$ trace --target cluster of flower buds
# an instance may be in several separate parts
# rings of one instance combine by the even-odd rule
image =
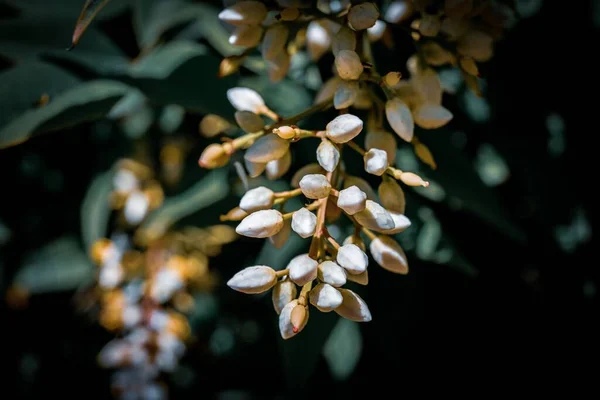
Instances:
[[[158,238],[142,245],[136,241],[136,234],[130,228],[138,229],[143,217],[134,225],[131,220],[117,220],[117,227],[109,237],[96,240],[91,249],[91,258],[99,266],[97,290],[99,302],[99,320],[102,326],[120,336],[107,344],[99,354],[100,366],[117,369],[113,375],[112,388],[119,398],[144,398],[160,399],[167,398],[167,388],[160,380],[161,374],[173,371],[185,350],[185,343],[192,335],[186,315],[194,308],[194,299],[190,292],[211,290],[216,283],[216,276],[209,268],[209,257],[218,255],[224,245],[234,240],[237,235],[232,227],[225,225],[217,225],[204,228],[188,228],[178,231],[170,231]],[[121,198],[126,194],[139,189],[141,175],[150,180],[150,174],[140,175],[143,170],[140,165],[128,160],[117,165],[111,199]]]

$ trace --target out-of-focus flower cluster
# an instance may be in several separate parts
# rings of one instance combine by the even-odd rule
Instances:
[[[272,111],[258,92],[242,87],[231,88],[226,95],[235,109],[235,126],[222,116],[208,115],[200,123],[200,131],[206,138],[240,129],[246,134],[207,146],[200,157],[199,165],[204,168],[218,168],[227,165],[236,151],[244,151],[244,175],[275,180],[287,174],[292,164],[292,145],[301,139],[319,140],[315,162],[298,169],[290,180],[291,190],[276,192],[264,186],[254,187],[244,194],[238,206],[222,217],[222,221],[239,221],[235,232],[251,238],[267,238],[279,249],[292,232],[311,241],[308,253],[296,255],[287,265],[256,265],[245,268],[230,279],[227,284],[237,291],[253,294],[272,290],[273,305],[277,313],[282,337],[288,339],[302,330],[309,320],[309,303],[322,312],[333,311],[353,321],[370,321],[371,314],[363,298],[343,286],[349,281],[364,285],[368,283],[369,256],[384,269],[399,274],[408,274],[408,262],[403,250],[393,237],[410,226],[411,222],[405,215],[405,196],[402,186],[429,186],[419,175],[396,168],[403,160],[396,160],[397,139],[412,145],[418,158],[432,168],[437,168],[433,154],[417,137],[418,129],[437,129],[449,123],[454,116],[442,103],[444,90],[436,67],[449,66],[459,69],[470,88],[480,95],[478,63],[491,59],[494,41],[501,37],[507,10],[495,2],[480,0],[419,0],[392,1],[382,12],[375,2],[279,0],[275,2],[227,1],[218,18],[233,27],[230,43],[246,49],[241,54],[224,59],[221,64],[221,77],[236,72],[249,54],[257,49],[266,63],[271,82],[278,82],[286,76],[295,54],[304,50],[317,62],[328,52],[333,52],[332,76],[325,79],[311,107],[295,116],[283,117]],[[408,78],[397,71],[378,72],[370,44],[381,39],[393,53],[406,51]],[[382,178],[376,191],[361,177],[349,174],[343,161],[343,151],[357,151],[363,158],[363,171]],[[340,114],[315,130],[302,128],[296,125],[310,115],[334,108]],[[327,229],[344,215],[354,225],[354,231],[339,244]],[[395,49],[392,34],[396,29],[402,31],[415,43],[410,49]],[[285,213],[282,208],[289,199],[302,195],[306,200],[304,207]],[[364,149],[356,142],[363,131]]]
[[[136,399],[162,399],[167,397],[167,389],[160,379],[162,374],[173,371],[185,350],[185,342],[191,338],[191,331],[186,314],[193,310],[194,304],[193,291],[210,291],[217,282],[216,275],[209,268],[209,257],[218,255],[224,245],[233,241],[237,235],[231,226],[217,225],[204,228],[187,228],[177,231],[170,231],[158,238],[147,243],[136,243],[136,230],[151,210],[160,206],[163,198],[160,184],[152,178],[152,170],[138,162],[127,159],[117,163],[110,200],[116,213],[115,226],[109,237],[98,240],[92,246],[91,257],[98,266],[97,290],[99,301],[99,320],[102,326],[119,335],[102,349],[99,355],[99,362],[103,367],[115,369],[112,384],[112,388],[119,398]]]

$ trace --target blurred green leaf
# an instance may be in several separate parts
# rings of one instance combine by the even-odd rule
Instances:
[[[26,18],[11,20],[4,20],[0,25],[0,54],[16,62],[38,58],[56,59],[71,62],[100,74],[106,74],[122,72],[128,68],[129,60],[121,50],[109,39],[102,33],[92,27],[88,31],[77,47],[71,51],[66,50],[70,45],[75,21],[57,16],[52,16],[46,19],[32,18]]]
[[[200,181],[179,195],[166,199],[162,206],[150,214],[138,230],[141,239],[150,241],[161,236],[174,224],[181,219],[190,215],[221,200],[227,196],[229,192],[229,184],[227,178],[227,168],[221,168],[210,172]]]
[[[40,108],[28,110],[0,129],[0,148],[8,147],[25,141],[35,134],[57,130],[84,122],[99,119],[105,116],[119,99],[120,99],[130,90],[128,86],[119,82],[107,80],[97,80],[80,84],[59,94],[46,105]]]
[[[209,52],[205,46],[193,42],[185,41],[175,41],[156,48],[146,56],[137,61],[136,63],[132,64],[128,71],[128,75],[134,78],[144,78],[163,79],[167,78],[178,68],[187,62],[197,57],[207,56]]]
[[[111,0],[86,0],[82,10],[77,20],[77,21],[72,38],[73,46],[77,44],[88,27],[97,15]]]
[[[328,364],[331,373],[336,380],[346,380],[353,372],[362,354],[362,337],[358,323],[340,317],[324,346],[323,354]]]
[[[185,109],[178,105],[174,104],[170,104],[163,108],[159,117],[159,126],[162,132],[167,133],[174,133],[181,125],[185,117]]]
[[[94,179],[89,187],[82,204],[80,213],[81,223],[82,238],[85,250],[89,251],[95,241],[106,236],[111,208],[109,202],[109,196],[113,188],[113,172],[109,171],[98,176]]]
[[[73,237],[62,237],[36,251],[26,258],[22,267],[15,276],[12,284],[17,287],[25,289],[31,294],[36,294],[52,292],[73,290],[82,285],[93,281],[95,269],[91,262]]]

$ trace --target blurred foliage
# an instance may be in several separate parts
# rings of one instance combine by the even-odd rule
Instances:
[[[407,215],[414,225],[397,238],[411,258],[411,274],[399,279],[374,268],[368,288],[356,288],[370,305],[374,322],[361,326],[333,315],[316,313],[304,333],[291,341],[282,341],[272,317],[270,296],[247,297],[219,286],[214,293],[199,295],[191,323],[198,337],[171,378],[174,398],[302,398],[313,392],[351,398],[366,385],[395,391],[412,377],[448,373],[468,356],[488,365],[491,359],[535,353],[539,362],[553,357],[536,338],[558,342],[564,329],[580,332],[570,345],[581,346],[596,332],[598,270],[591,258],[593,209],[587,175],[593,160],[587,137],[594,136],[583,115],[594,115],[574,88],[588,92],[586,77],[594,75],[587,45],[581,39],[597,42],[600,8],[597,1],[586,1],[556,28],[555,21],[564,15],[561,2],[515,1],[522,18],[501,43],[493,60],[482,68],[486,81],[483,98],[476,97],[449,71],[445,85],[455,87],[457,94],[446,99],[456,118],[447,128],[419,134],[435,156],[439,168],[432,170],[402,148],[398,152],[399,165],[432,181],[428,191],[417,188],[407,193]],[[133,154],[161,171],[161,150],[168,143],[183,143],[182,177],[173,184],[163,176],[167,201],[146,223],[149,232],[161,232],[170,226],[208,226],[238,202],[240,193],[230,197],[227,182],[237,179],[232,169],[208,173],[197,167],[199,152],[212,141],[197,135],[199,119],[206,113],[234,116],[225,91],[235,85],[255,88],[280,115],[292,115],[310,104],[331,61],[299,64],[282,83],[273,84],[257,74],[265,70],[259,58],[247,58],[241,73],[217,80],[220,57],[236,54],[216,16],[222,2],[114,0],[99,14],[73,50],[66,51],[83,2],[79,0],[0,0],[0,165],[4,173],[0,222],[0,286],[4,294],[11,347],[5,359],[9,372],[2,378],[20,398],[83,395],[64,381],[65,375],[86,385],[85,397],[108,398],[108,376],[94,363],[98,351],[111,337],[80,313],[86,298],[82,289],[95,275],[85,253],[107,228],[110,169],[116,160]],[[284,265],[306,243],[292,239],[280,250],[256,240],[243,239],[229,246],[212,264],[223,280],[250,264]],[[313,145],[300,143],[293,162],[297,166],[312,161]],[[555,56],[555,43],[569,43],[562,49],[585,62]],[[401,57],[383,59],[381,64],[405,66]],[[327,115],[308,120],[309,124],[323,124]],[[477,349],[499,343],[482,356]]]

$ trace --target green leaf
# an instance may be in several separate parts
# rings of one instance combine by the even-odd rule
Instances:
[[[144,241],[151,241],[161,236],[172,226],[179,220],[213,204],[225,198],[229,192],[229,184],[227,178],[227,168],[222,168],[210,172],[200,181],[182,193],[165,201],[162,206],[150,214],[138,230],[137,235]]]
[[[25,18],[3,21],[0,25],[0,54],[16,62],[22,62],[26,60],[43,58],[59,60],[70,62],[100,74],[106,74],[123,72],[129,67],[129,61],[121,49],[102,33],[92,27],[88,28],[85,36],[76,48],[71,51],[65,50],[70,46],[75,20],[50,16],[46,18]]]
[[[43,107],[26,111],[17,118],[0,128],[0,148],[8,147],[25,141],[34,135],[57,130],[84,122],[100,119],[108,113],[114,104],[131,89],[127,86],[119,82],[107,80],[97,80],[80,84],[58,95]]]
[[[75,87],[80,81],[77,77],[53,65],[38,61],[34,61],[24,63],[0,73],[0,127],[29,110],[34,109],[36,104],[40,101],[42,95],[47,94],[51,99],[68,89]]]
[[[362,354],[362,337],[358,323],[340,317],[324,346],[323,353],[333,377],[338,380],[347,380],[354,370]]]
[[[98,176],[94,179],[89,187],[82,204],[80,213],[82,237],[86,252],[90,250],[94,242],[101,238],[106,237],[111,209],[109,202],[109,197],[113,187],[113,172],[109,171]]]
[[[34,253],[27,257],[22,267],[16,274],[12,283],[13,286],[25,289],[31,294],[37,294],[53,292],[74,290],[84,284],[92,282],[94,278],[95,269],[91,262],[73,237],[62,237],[38,250]]]

